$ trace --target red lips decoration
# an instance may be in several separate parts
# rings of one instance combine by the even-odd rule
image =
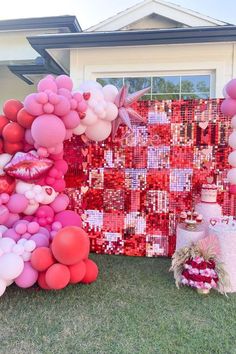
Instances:
[[[4,170],[8,175],[24,181],[29,181],[36,180],[40,178],[52,167],[53,163],[50,159],[45,158],[41,158],[35,154],[31,152],[26,153],[18,152],[14,156],[9,163],[5,166]]]

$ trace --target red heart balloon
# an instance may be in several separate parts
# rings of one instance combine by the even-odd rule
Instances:
[[[0,176],[0,193],[5,193],[10,194],[14,191],[15,187],[15,179],[11,177],[6,175],[7,176]]]

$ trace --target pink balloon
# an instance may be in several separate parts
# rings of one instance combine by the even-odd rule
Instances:
[[[70,226],[74,226],[81,227],[82,223],[81,218],[76,212],[69,210],[67,210],[57,213],[54,220],[57,221],[59,221],[62,225],[62,227]]]
[[[49,157],[50,159],[55,161],[63,159],[64,151],[61,152],[57,154],[51,154]]]
[[[228,82],[225,89],[227,93],[231,98],[236,99],[236,79],[232,79],[232,80]]]
[[[64,176],[67,173],[68,169],[68,165],[66,161],[62,159],[61,160],[57,160],[54,164],[54,167],[58,170],[62,172]]]
[[[11,238],[12,239],[17,242],[21,237],[21,235],[17,233],[14,229],[10,228],[12,229],[8,229],[4,234],[3,237]]]
[[[24,268],[22,272],[15,280],[16,285],[22,288],[28,288],[34,285],[36,282],[38,278],[38,271],[33,268],[30,262],[25,262],[24,264]]]
[[[34,235],[29,239],[35,241],[36,245],[36,247],[48,247],[49,245],[49,241],[48,237],[44,234],[40,233],[38,233]]]
[[[50,206],[46,205],[44,206],[40,206],[37,211],[36,214],[37,217],[41,218],[45,218],[49,217],[54,218],[54,209]]]
[[[113,85],[109,85],[111,84],[104,86],[102,90],[104,95],[105,100],[111,102],[115,103],[115,99],[118,94],[118,89]]]
[[[79,112],[85,112],[86,111],[88,107],[87,103],[83,100],[80,102],[79,101],[77,108]]]
[[[29,200],[22,194],[14,194],[12,195],[11,195],[9,200],[7,204],[7,206],[10,212],[15,213],[21,213],[27,208]]]
[[[64,191],[66,187],[66,184],[64,179],[58,179],[58,181],[57,179],[53,185],[53,187],[55,191],[60,193]]]
[[[34,221],[35,222],[30,222],[27,227],[27,229],[30,234],[34,234],[40,231],[39,230],[40,227],[38,223]]]
[[[37,94],[36,95],[36,101],[41,104],[46,104],[48,101],[48,96],[45,92],[41,92]]]
[[[229,154],[228,159],[229,164],[233,167],[236,167],[236,150],[234,151],[233,151]]]
[[[61,95],[59,95],[60,100],[58,104],[55,105],[54,110],[54,114],[59,116],[63,116],[69,113],[70,109],[70,104],[69,100],[65,97]]]
[[[71,129],[67,129],[66,132],[65,140],[67,140],[71,139],[71,138],[73,135],[73,130]]]
[[[73,98],[78,102],[81,102],[83,99],[83,97],[81,93],[79,92],[77,92],[73,94]]]
[[[59,89],[58,90],[58,94],[63,96],[70,100],[71,100],[72,96],[71,91],[65,88],[61,88]]]
[[[67,115],[63,116],[62,119],[64,123],[66,128],[69,129],[73,129],[80,123],[80,119],[78,113],[75,111],[70,111]]]
[[[91,108],[88,108],[86,112],[86,114],[85,118],[82,119],[81,122],[83,125],[88,126],[94,125],[98,120],[97,116]]]
[[[232,116],[236,114],[236,100],[235,100],[231,98],[226,98],[222,103],[220,109],[221,107],[221,112],[226,115]]]
[[[19,220],[20,218],[18,214],[10,213],[9,212],[9,216],[6,222],[5,223],[6,226],[9,227],[9,228],[13,226],[15,222]]]
[[[57,116],[53,115],[48,115],[44,114],[36,118],[33,123],[31,127],[31,131],[33,139],[37,142],[36,143],[43,147],[47,147],[48,148],[53,147],[63,142],[64,139],[66,134],[66,130],[64,125],[62,121]]]
[[[53,92],[57,93],[57,86],[54,79],[51,77],[48,76],[41,80],[40,80],[37,86],[38,91],[40,92],[44,91],[49,90]]]
[[[38,94],[34,93],[27,96],[26,97],[24,101],[24,107],[27,111],[29,114],[37,116],[43,114],[43,108],[42,104],[38,103],[36,97],[37,99],[37,95]]]
[[[54,105],[50,103],[47,103],[43,105],[43,109],[44,113],[48,114],[52,114],[54,111]]]
[[[0,224],[5,224],[5,223],[8,219],[9,215],[9,211],[7,207],[2,205],[0,207]]]
[[[230,147],[234,149],[235,151],[236,149],[236,131],[233,131],[229,136],[228,142]]]
[[[53,209],[55,213],[59,213],[60,212],[66,210],[69,204],[69,197],[65,194],[59,194],[56,198],[50,205]]]
[[[73,82],[69,76],[65,75],[61,75],[57,77],[56,80],[55,79],[58,88],[64,88],[70,91],[72,90],[73,86]]]
[[[106,115],[105,119],[109,121],[112,121],[117,118],[118,114],[118,109],[116,105],[110,102],[107,103],[106,111]]]
[[[30,128],[29,130],[28,128],[25,132],[25,140],[28,144],[33,145],[34,145],[34,141],[32,136]]]

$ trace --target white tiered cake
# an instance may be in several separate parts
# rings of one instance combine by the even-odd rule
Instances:
[[[208,223],[210,222],[210,219],[215,218],[220,218],[222,215],[222,210],[221,206],[217,203],[217,186],[214,184],[203,184],[201,192],[201,202],[195,205],[195,211],[202,215],[205,222]]]

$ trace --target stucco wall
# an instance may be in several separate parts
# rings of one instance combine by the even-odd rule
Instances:
[[[181,73],[206,73],[211,72],[213,78],[211,97],[222,97],[222,88],[231,78],[236,77],[236,44],[230,43],[206,43],[208,44],[175,45],[158,46],[126,47],[77,49],[71,50],[70,65],[70,74],[76,85],[85,80],[93,80],[97,77],[105,77],[157,75],[169,75]]]

